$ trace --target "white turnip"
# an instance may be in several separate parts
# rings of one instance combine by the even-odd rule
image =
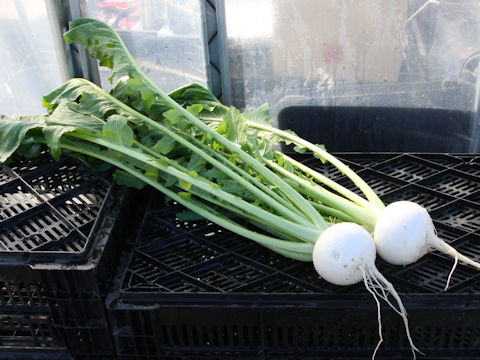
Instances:
[[[480,270],[480,264],[461,254],[451,246],[438,237],[432,220],[427,210],[421,206],[413,202],[407,201],[398,201],[389,205],[379,214],[374,233],[374,239],[378,254],[386,261],[395,265],[407,265],[416,261],[431,251],[436,250],[449,255],[455,258],[455,262],[447,282],[445,289],[447,288],[452,273],[458,261],[465,263],[474,267]]]
[[[372,237],[364,228],[357,224],[345,222],[333,225],[323,232],[315,244],[313,254],[313,264],[318,274],[327,281],[333,284],[342,286],[355,284],[363,280],[367,289],[373,296],[377,304],[379,327],[379,340],[372,357],[374,357],[382,341],[379,297],[385,300],[403,319],[408,338],[415,359],[415,353],[418,349],[414,345],[410,335],[406,311],[398,294],[392,285],[378,270],[375,265],[376,253],[376,248]],[[397,303],[398,309],[389,301],[388,294],[392,295]]]

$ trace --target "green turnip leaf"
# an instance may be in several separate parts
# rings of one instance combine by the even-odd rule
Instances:
[[[24,140],[28,132],[33,129],[42,128],[45,124],[45,116],[41,115],[22,116],[12,117],[0,115],[0,162],[5,162],[17,149]]]

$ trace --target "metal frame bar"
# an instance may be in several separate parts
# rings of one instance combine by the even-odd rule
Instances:
[[[203,10],[202,16],[204,24],[204,34],[206,49],[207,79],[208,86],[214,95],[227,105],[231,105],[230,80],[228,62],[228,55],[226,43],[226,26],[224,0],[204,0]]]
[[[100,79],[96,60],[92,59],[86,50],[73,44],[69,45],[65,42],[62,35],[67,31],[71,20],[81,17],[87,16],[87,8],[85,0],[45,0],[49,20],[56,54],[58,60],[62,81],[66,81],[71,78],[78,77],[82,77],[100,85]]]

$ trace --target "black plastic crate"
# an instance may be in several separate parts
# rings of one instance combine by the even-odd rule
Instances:
[[[56,163],[46,151],[38,158],[31,160],[22,159],[0,166],[0,312],[0,344],[1,358],[69,358],[82,359],[115,358],[104,303],[104,298],[124,239],[123,228],[127,218],[120,210],[129,200],[127,191],[105,178],[98,176],[74,159],[64,158]]]
[[[135,244],[122,254],[122,262],[106,301],[114,341],[118,359],[231,359],[369,359],[378,341],[377,305],[362,284],[343,287],[332,285],[319,278],[311,264],[287,259],[252,242],[206,221],[184,222],[175,217],[182,207],[163,207],[152,200],[143,220]],[[416,201],[428,208],[431,213],[439,236],[475,260],[480,260],[480,234],[477,214],[480,204],[472,199],[465,182],[475,183],[470,166],[476,166],[476,155],[446,154],[407,154],[344,153],[336,155],[349,163],[376,189],[387,204],[403,198]],[[410,328],[414,342],[426,354],[425,359],[477,359],[480,342],[480,271],[460,264],[453,274],[448,292],[443,290],[454,260],[436,252],[425,256],[417,263],[404,267],[392,266],[377,258],[377,266],[399,291],[409,316]],[[411,354],[400,317],[382,303],[383,342],[376,359],[408,359]],[[301,155],[300,160],[326,174],[337,176],[330,168],[322,169],[322,161]],[[437,179],[444,179],[448,182],[444,185]],[[441,191],[447,186],[452,188],[448,191]]]

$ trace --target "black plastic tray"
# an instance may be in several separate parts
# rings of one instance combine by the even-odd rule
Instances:
[[[375,302],[362,284],[345,287],[334,286],[318,278],[311,264],[287,259],[206,221],[181,222],[175,215],[182,207],[162,207],[160,202],[152,201],[145,215],[134,246],[123,254],[123,264],[116,276],[106,302],[118,359],[201,359],[202,355],[220,359],[235,358],[290,359],[369,359],[378,340],[378,326]],[[480,155],[442,154],[344,153],[338,155],[370,183],[386,203],[401,199],[413,200],[425,205],[431,213],[440,236],[475,260],[480,260],[480,179],[477,174]],[[438,253],[431,253],[416,263],[406,267],[392,266],[378,259],[377,266],[399,291],[408,313],[412,335],[416,345],[426,354],[425,359],[458,359],[477,358],[480,345],[480,271],[460,264],[453,274],[448,292],[442,292],[454,261]],[[383,342],[376,359],[404,359],[412,358],[401,319],[387,307],[382,304]],[[331,177],[343,182],[336,170],[304,154],[300,159]]]
[[[125,189],[114,185],[109,179],[98,176],[74,159],[65,158],[55,163],[46,151],[38,158],[31,160],[21,159],[0,167],[0,319],[0,357],[16,358],[70,356],[76,359],[115,358],[104,303],[104,298],[124,239],[122,225],[126,223],[125,217],[120,210],[122,205],[128,202],[128,195]]]

